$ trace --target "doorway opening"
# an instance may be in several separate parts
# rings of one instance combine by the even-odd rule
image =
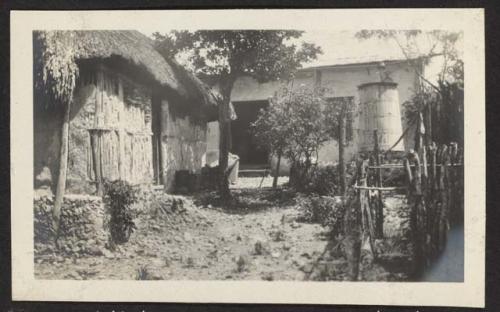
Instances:
[[[231,153],[238,155],[240,159],[240,169],[256,169],[269,167],[269,151],[266,149],[261,147],[257,144],[255,136],[252,133],[250,124],[257,120],[260,109],[264,109],[268,107],[270,103],[266,100],[261,101],[232,102],[238,118],[231,123],[232,143]]]

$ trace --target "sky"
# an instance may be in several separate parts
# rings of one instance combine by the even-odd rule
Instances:
[[[363,62],[387,60],[392,59],[404,59],[401,49],[395,41],[378,39],[374,38],[361,40],[355,37],[356,31],[341,31],[337,30],[327,31],[310,31],[306,30],[302,37],[298,40],[314,43],[322,48],[323,52],[316,60],[310,63],[302,64],[306,67]],[[430,44],[427,38],[421,38],[418,45],[422,47],[422,52],[427,52],[430,48]],[[138,30],[149,36],[156,31],[163,33],[169,31],[154,30],[146,28]]]

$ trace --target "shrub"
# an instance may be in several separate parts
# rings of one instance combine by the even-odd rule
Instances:
[[[126,182],[121,180],[110,182],[105,182],[105,201],[109,210],[110,217],[109,222],[109,227],[112,241],[117,244],[121,244],[125,243],[129,240],[130,236],[136,228],[134,221],[134,212],[132,208],[132,205],[137,202],[137,192],[131,185]]]
[[[345,208],[340,198],[312,195],[310,196],[302,196],[297,198],[297,205],[302,213],[298,219],[298,220],[303,222],[320,223],[322,226],[330,228],[332,236],[336,236],[344,232],[343,223]]]
[[[314,194],[322,196],[331,196],[340,195],[340,188],[338,166],[332,165],[328,165],[326,166],[317,166],[311,169],[308,175],[307,174],[301,182],[300,189],[296,190],[306,194]],[[346,183],[348,183],[354,173],[355,167],[349,164],[346,167]]]
[[[338,194],[339,190],[338,171],[336,166],[327,166],[323,167],[316,167],[312,170],[308,176],[306,181],[304,181],[304,192],[310,194],[312,193],[325,196],[331,195],[330,196]]]

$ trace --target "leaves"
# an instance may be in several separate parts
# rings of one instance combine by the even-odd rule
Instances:
[[[317,159],[319,148],[326,142],[333,139],[338,140],[338,120],[341,114],[352,115],[355,107],[352,101],[332,102],[323,95],[327,92],[323,89],[313,89],[305,87],[291,88],[284,88],[272,99],[269,107],[265,110],[261,110],[257,120],[252,125],[252,130],[259,144],[267,148],[274,154],[280,153],[293,162],[307,163]]]
[[[219,107],[220,139],[219,167],[226,168],[230,142],[229,110],[232,87],[239,76],[250,76],[260,82],[290,78],[295,70],[301,67],[302,63],[315,59],[317,54],[321,53],[321,49],[313,44],[302,43],[299,48],[291,42],[295,39],[299,39],[303,32],[294,30],[199,30],[194,32],[186,31],[174,31],[163,35],[158,33],[154,34],[157,49],[163,55],[168,58],[174,57],[181,58],[189,65],[200,78],[205,78],[205,81],[210,80],[219,87],[219,91],[223,99]],[[229,197],[229,187],[227,181],[226,173],[221,169],[220,192],[223,198]],[[282,144],[274,136],[270,136],[278,149]]]
[[[105,185],[105,201],[109,208],[110,215],[109,226],[112,238],[114,243],[121,244],[127,242],[131,233],[137,228],[133,220],[134,218],[131,205],[138,201],[137,191],[130,184],[125,181],[119,180],[110,182],[106,180]]]
[[[429,57],[439,55],[443,58],[441,69],[439,75],[438,80],[443,81],[450,81],[463,82],[463,67],[461,41],[463,36],[463,32],[456,32],[440,30],[423,31],[419,30],[361,30],[354,35],[359,39],[364,40],[375,38],[381,40],[392,40],[400,47],[401,51],[407,60],[414,65],[416,71],[422,74],[418,68],[419,62],[425,64],[431,62]],[[418,62],[414,61],[418,58]],[[429,84],[431,82],[425,81]]]
[[[276,79],[285,79],[305,62],[314,60],[321,50],[318,46],[310,43],[303,43],[300,47],[290,44],[290,40],[300,38],[303,32],[292,30],[201,30],[193,32],[185,31],[173,31],[167,34],[154,33],[157,49],[165,56],[182,58],[199,76],[218,77],[230,74],[234,76],[249,75],[261,82]]]

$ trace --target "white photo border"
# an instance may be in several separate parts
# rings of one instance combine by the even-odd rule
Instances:
[[[11,11],[11,191],[12,265],[12,300],[73,301],[239,303],[334,304],[445,306],[484,307],[485,271],[485,91],[484,9],[244,9],[240,10],[70,11]],[[66,29],[70,30],[139,29],[145,24],[162,31],[177,29],[294,29],[317,31],[325,30],[398,29],[444,29],[464,31],[465,99],[464,133],[465,149],[465,198],[464,283],[395,282],[330,282],[238,281],[156,281],[108,280],[104,281],[40,280],[34,278],[33,227],[33,140],[32,30]]]

